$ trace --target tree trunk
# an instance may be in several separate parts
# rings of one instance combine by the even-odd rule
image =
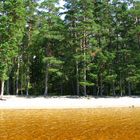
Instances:
[[[119,83],[120,87],[120,95],[123,96],[123,92],[122,83],[121,73],[120,75],[120,79]]]
[[[97,83],[97,98],[99,95],[100,90],[99,81],[99,76],[98,74]]]
[[[13,84],[12,82],[13,88],[13,95],[15,95],[15,78],[11,79],[13,80]]]
[[[4,80],[2,80],[1,83],[0,95],[0,99],[3,99],[4,91]]]
[[[9,89],[10,87],[8,86],[10,86],[9,82],[9,78],[6,83],[7,95],[10,95]]]
[[[103,94],[103,83],[102,78],[102,74],[100,74],[100,96],[104,95]]]
[[[79,93],[79,86],[80,88],[79,83],[79,72],[78,61],[76,61],[76,90],[77,96],[81,95]]]
[[[30,56],[28,52],[27,53],[27,70],[26,83],[26,96],[30,95],[29,94],[29,89],[30,75]],[[31,43],[32,31],[32,24],[31,19],[29,19],[29,23],[28,36],[28,43],[27,48],[29,48]]]
[[[19,66],[20,68],[19,60],[20,62],[19,57],[18,58],[17,70],[16,77],[16,95],[18,95],[19,91]]]
[[[60,86],[61,96],[63,95],[63,86],[62,82]]]
[[[86,85],[83,86],[84,90],[84,96],[87,96],[87,89]],[[86,68],[84,66],[84,82],[86,82]]]
[[[23,79],[21,75],[21,79],[20,90],[21,95],[23,95],[23,89],[22,91],[23,87]]]
[[[21,69],[20,73],[21,71],[20,80],[21,78],[20,83],[20,94],[23,95],[23,82],[24,84],[23,79],[23,65],[21,63]],[[23,63],[23,60],[22,61]]]
[[[26,83],[26,96],[30,95],[29,94],[29,66],[26,67],[28,67],[27,70]]]
[[[29,94],[29,79],[27,74],[26,81],[26,96],[30,95]]]
[[[16,95],[18,95],[19,91],[19,87],[18,84],[19,86],[18,82],[19,84],[18,79],[17,77],[16,82]]]
[[[112,85],[113,92],[113,96],[116,96],[115,88],[114,81]]]
[[[98,85],[97,90],[97,98],[99,96],[100,88]]]
[[[131,96],[131,85],[129,81],[128,84],[128,95]]]
[[[46,66],[46,72],[45,77],[46,75],[45,82],[45,89],[44,96],[47,96],[48,94],[48,63]]]
[[[30,62],[29,55],[27,55],[27,69],[26,73],[27,71],[26,76],[26,96],[30,95],[29,94],[29,90],[30,76]]]
[[[87,82],[87,75],[86,77],[87,72],[86,67],[86,46],[87,48],[86,44],[87,46],[86,42],[87,44],[86,39],[86,34],[84,30],[83,46],[83,49],[84,53],[83,51],[84,59],[84,63],[83,74],[84,74],[83,78],[85,83]],[[83,86],[84,92],[84,96],[87,96],[87,86],[85,85]],[[85,19],[84,18],[84,20],[85,20]]]
[[[29,83],[27,79],[26,84],[26,96],[30,95],[29,94],[29,88],[28,87]]]

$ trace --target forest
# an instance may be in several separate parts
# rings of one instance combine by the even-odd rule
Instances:
[[[0,95],[36,95],[48,96],[61,95],[70,95],[85,96],[89,95],[98,96],[121,96],[140,95],[140,1],[136,0],[63,0],[64,5],[59,4],[59,0],[1,0],[0,3]]]

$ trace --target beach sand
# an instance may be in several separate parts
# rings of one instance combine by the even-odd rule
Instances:
[[[11,96],[5,96],[2,98],[6,99],[0,101],[0,109],[60,109],[85,108],[103,108],[122,107],[140,107],[140,98],[138,97],[107,97],[103,98],[87,97],[81,97],[71,96],[53,97],[29,97]]]

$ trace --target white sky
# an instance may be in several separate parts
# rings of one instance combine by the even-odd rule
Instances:
[[[59,3],[62,8],[65,3],[64,0],[59,0]],[[65,15],[61,15],[61,19],[64,19],[65,17]],[[60,12],[64,12],[64,9],[61,9]]]
[[[64,3],[65,4],[64,0],[59,0],[59,6],[62,7],[63,7]],[[64,19],[65,15],[61,15],[61,18]],[[65,9],[61,9],[60,12],[63,12],[64,10]],[[43,2],[43,0],[40,0],[39,3]],[[57,6],[57,5],[56,4],[56,6]]]
[[[63,1],[65,0],[59,0],[60,7],[61,6],[63,6],[65,2]],[[40,0],[39,3],[40,3],[44,0]]]
[[[61,2],[59,2],[61,6],[63,6],[65,2],[63,1],[65,0],[58,0]]]

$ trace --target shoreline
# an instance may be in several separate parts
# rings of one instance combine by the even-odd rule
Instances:
[[[3,96],[4,99],[7,99],[5,100],[0,100],[0,109],[83,109],[106,108],[135,108],[133,107],[137,108],[140,107],[140,97],[103,97],[99,98],[91,97],[76,97],[72,96],[52,97],[29,97],[11,96]]]

